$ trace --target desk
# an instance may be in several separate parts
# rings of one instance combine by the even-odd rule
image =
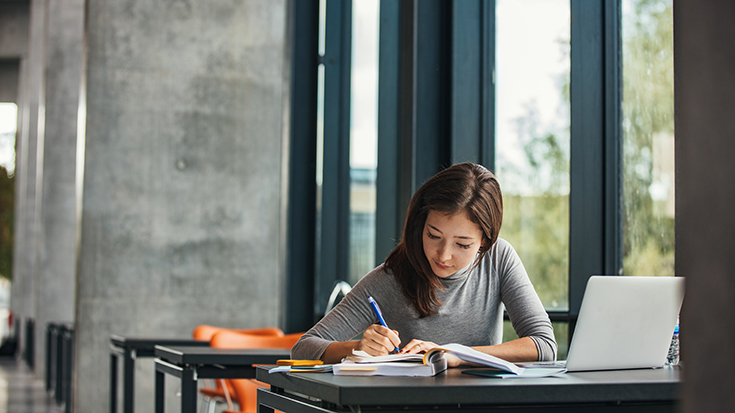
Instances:
[[[117,401],[118,357],[123,356],[123,413],[133,413],[134,405],[135,362],[136,358],[154,357],[154,346],[159,345],[186,346],[208,346],[209,342],[189,339],[155,338],[128,338],[116,335],[110,335],[110,342],[111,357],[110,362],[110,413],[116,413],[117,409]]]
[[[181,413],[195,413],[197,406],[197,379],[239,378],[255,378],[256,369],[254,365],[263,364],[276,364],[277,360],[290,358],[290,349],[226,349],[206,347],[176,347],[156,346],[154,351],[156,359],[155,364],[156,371],[155,384],[155,412],[164,413],[164,374],[171,374],[181,379]]]
[[[553,412],[624,411],[647,412],[673,412],[676,408],[679,372],[677,368],[571,373],[557,377],[518,379],[483,378],[460,373],[462,369],[451,369],[434,377],[353,377],[311,373],[268,373],[269,367],[258,367],[257,380],[270,384],[271,388],[258,388],[258,413],[272,413],[274,409],[287,412],[340,412],[378,410],[382,412],[456,411],[468,409],[477,411],[530,412],[534,411]]]

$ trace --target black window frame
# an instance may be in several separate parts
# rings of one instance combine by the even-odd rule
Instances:
[[[413,192],[429,177],[450,164],[465,161],[479,162],[494,171],[495,151],[494,129],[495,101],[495,0],[401,0],[380,2],[377,204],[376,219],[376,262],[382,262],[400,237],[406,208]],[[292,72],[311,65],[300,78],[292,74],[290,177],[285,326],[290,331],[305,331],[322,316],[320,309],[330,286],[347,277],[347,241],[349,237],[349,57],[351,1],[326,0],[326,37],[338,32],[340,38],[326,44],[325,56],[319,57],[313,39],[318,27],[318,0],[291,0]],[[571,123],[569,286],[568,311],[548,311],[553,322],[569,322],[571,335],[588,277],[598,274],[622,274],[622,259],[621,80],[621,0],[570,0],[571,24]],[[324,157],[324,175],[335,174],[332,182],[323,186],[322,208],[332,208],[328,222],[321,222],[322,235],[328,230],[335,236],[320,237],[320,274],[315,274],[316,185],[312,182],[315,176],[315,123],[305,118],[316,115],[314,110],[303,111],[303,107],[316,107],[316,70],[311,67],[327,60],[336,52],[339,75],[325,76],[325,89],[332,82],[335,92],[329,103],[325,92],[325,116],[339,116],[325,123],[325,149],[329,135],[336,154]]]

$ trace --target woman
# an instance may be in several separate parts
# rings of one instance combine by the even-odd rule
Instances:
[[[292,359],[320,359],[327,363],[336,363],[357,348],[373,355],[385,355],[399,347],[401,353],[422,353],[440,344],[459,343],[512,362],[555,360],[557,347],[551,323],[518,256],[508,242],[498,237],[502,221],[502,196],[499,185],[493,174],[481,165],[463,163],[449,167],[428,180],[412,197],[407,213],[402,239],[383,264],[363,277],[346,297],[316,325],[307,332],[292,349]],[[507,311],[519,339],[502,343],[503,305]],[[376,323],[377,318],[368,301],[370,295],[380,306],[388,328]],[[465,363],[455,357],[447,357],[451,368]],[[363,333],[359,340],[352,339]]]

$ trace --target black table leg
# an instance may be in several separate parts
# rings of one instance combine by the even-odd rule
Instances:
[[[165,389],[165,379],[164,372],[156,370],[155,375],[155,413],[164,413]]]
[[[135,370],[135,356],[131,349],[126,349],[124,354],[123,381],[123,413],[134,413],[134,396],[135,376],[134,378]]]
[[[116,413],[117,409],[117,377],[118,373],[117,371],[118,363],[118,359],[116,353],[111,353],[110,364],[110,413]]]
[[[181,393],[181,403],[182,413],[195,413],[197,409],[197,401],[198,389],[197,382],[194,378],[194,370],[191,368],[185,367],[182,372],[181,383],[182,388]]]

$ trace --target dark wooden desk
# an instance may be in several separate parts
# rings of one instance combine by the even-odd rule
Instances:
[[[461,369],[451,369],[437,376],[428,378],[390,377],[350,377],[311,373],[268,373],[268,367],[258,367],[257,380],[270,384],[270,388],[258,389],[258,413],[271,413],[275,409],[286,412],[340,412],[378,410],[382,412],[424,412],[474,410],[478,411],[529,412],[582,412],[596,411],[674,412],[678,398],[679,370],[674,368],[571,373],[558,377],[514,379],[484,378],[461,373]]]
[[[111,360],[110,358],[110,413],[116,413],[117,409],[117,399],[118,359],[121,355],[123,359],[123,413],[133,413],[134,407],[135,363],[136,358],[154,357],[154,348],[156,345],[181,346],[199,346],[208,347],[209,343],[206,341],[199,341],[191,339],[159,338],[129,338],[111,334],[110,339]]]
[[[155,412],[164,413],[164,395],[165,374],[171,374],[181,379],[181,413],[195,413],[197,408],[197,379],[243,378],[255,378],[256,369],[255,365],[269,364],[275,365],[278,359],[286,359],[290,357],[290,349],[226,349],[206,347],[176,347],[156,346],[154,351],[156,359],[155,364],[156,371],[155,384]]]

